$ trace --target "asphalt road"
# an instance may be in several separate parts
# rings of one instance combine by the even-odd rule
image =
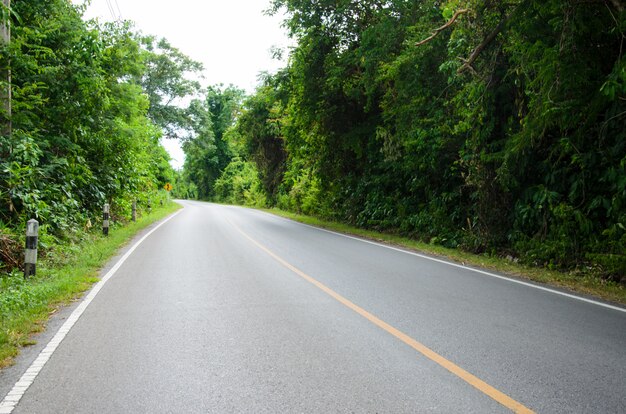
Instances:
[[[493,413],[530,410],[541,413],[626,413],[626,311],[609,308],[377,245],[313,228],[253,210],[195,202],[183,202],[185,209],[145,239],[104,285],[28,387],[14,387],[23,395],[12,413],[295,413]],[[37,355],[24,355],[15,369],[0,373],[0,389],[10,390]]]

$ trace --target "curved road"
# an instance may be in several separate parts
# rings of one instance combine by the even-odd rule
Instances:
[[[55,350],[28,367],[37,355],[24,356],[18,367],[0,374],[0,390],[11,391],[0,406],[0,413],[216,413],[239,412],[270,413],[312,412],[323,413],[501,413],[512,412],[569,413],[626,413],[626,310],[589,302],[383,246],[324,231],[254,210],[186,201],[181,212],[148,236],[105,282],[62,341],[53,342]]]

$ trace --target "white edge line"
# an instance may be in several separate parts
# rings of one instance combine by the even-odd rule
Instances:
[[[605,303],[586,298],[530,283],[481,270],[414,252],[361,238],[348,235],[326,229],[303,223],[267,212],[255,209],[247,209],[254,211],[294,223],[296,223],[320,231],[328,233],[369,244],[375,245],[381,247],[403,253],[440,263],[459,268],[471,271],[491,277],[544,291],[606,308],[624,313],[626,313],[626,308],[623,308]]]
[[[136,242],[118,261],[92,288],[75,310],[72,313],[18,381],[0,403],[0,414],[11,414],[14,409],[30,386],[41,371],[56,349],[66,336],[105,284],[119,269],[122,265],[141,243],[162,226],[177,215],[184,210],[180,210],[165,219]]]

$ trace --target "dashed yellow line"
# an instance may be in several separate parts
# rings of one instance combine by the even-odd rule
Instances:
[[[321,290],[331,297],[398,339],[404,343],[466,382],[505,407],[516,413],[530,414],[535,412],[460,367],[396,328],[390,325],[347,299],[315,279],[289,263],[243,231],[235,224],[231,222],[235,229],[250,241],[282,265]]]

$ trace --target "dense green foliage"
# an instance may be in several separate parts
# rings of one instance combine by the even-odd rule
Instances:
[[[19,265],[21,253],[16,241],[22,238],[25,221],[33,217],[41,221],[42,248],[72,237],[77,230],[97,225],[105,201],[111,204],[113,221],[128,218],[132,200],[137,199],[141,210],[157,200],[159,189],[175,177],[169,162],[169,156],[159,142],[164,131],[184,130],[187,117],[174,105],[175,101],[195,92],[199,86],[184,77],[188,72],[200,70],[200,66],[163,41],[137,34],[128,23],[101,24],[83,21],[81,8],[75,6],[68,0],[28,0],[13,2],[11,13],[3,8],[5,21],[10,20],[11,42],[1,48],[0,71],[4,74],[0,86],[4,91],[8,87],[6,74],[10,69],[12,93],[11,130],[7,130],[9,114],[5,111],[0,122],[4,128],[0,140],[0,251],[2,255],[1,271]]]
[[[272,11],[287,10],[286,26],[296,42],[287,69],[266,78],[255,94],[246,100],[232,132],[238,156],[224,171],[214,190],[222,200],[242,202],[245,189],[261,190],[271,205],[343,221],[367,228],[397,231],[425,241],[474,251],[517,256],[527,262],[562,268],[591,266],[612,278],[626,275],[626,59],[623,55],[626,26],[625,4],[619,0],[588,2],[553,0],[469,1],[346,0],[322,1],[272,0]]]
[[[192,102],[189,108],[189,122],[193,135],[184,141],[183,148],[186,156],[185,160],[184,171],[190,182],[194,184],[199,198],[206,199],[214,196],[214,188],[215,182],[232,159],[233,153],[225,136],[229,127],[233,124],[244,92],[234,87],[229,87],[223,90],[219,87],[210,87],[205,91],[204,99],[197,99]]]

